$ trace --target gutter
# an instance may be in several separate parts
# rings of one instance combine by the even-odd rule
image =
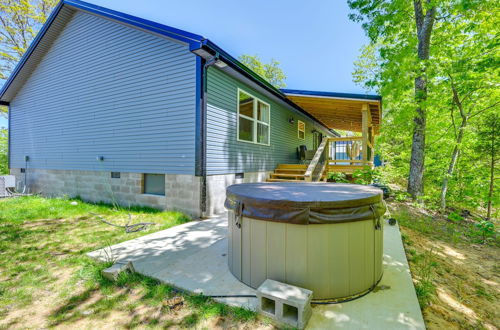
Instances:
[[[203,39],[199,44],[191,45],[190,47],[190,51],[199,56],[207,60],[215,56],[219,59],[227,63],[228,65],[241,74],[252,80],[266,90],[283,101],[291,107],[320,125],[327,131],[331,131],[331,129],[326,126],[313,116],[286,97],[284,93],[272,85],[247,67],[235,58],[214,43],[208,39]]]

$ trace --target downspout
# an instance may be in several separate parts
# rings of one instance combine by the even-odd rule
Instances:
[[[207,107],[208,103],[207,96],[207,74],[208,68],[216,63],[220,54],[216,53],[217,54],[204,63],[202,73],[202,89],[201,116],[201,123],[200,127],[201,131],[201,157],[200,162],[201,178],[200,201],[201,217],[204,218],[208,217],[207,210],[207,157],[206,153],[207,147]]]
[[[8,107],[7,108],[7,149],[8,171],[9,169],[8,174],[10,174],[11,164],[11,114],[10,103],[1,101],[3,102],[0,102],[0,105]]]

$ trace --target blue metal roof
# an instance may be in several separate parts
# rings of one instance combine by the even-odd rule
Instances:
[[[169,26],[135,16],[127,14],[78,0],[62,0],[61,3],[77,8],[97,14],[145,29],[149,31],[158,33],[190,44],[194,42],[199,43],[205,38],[202,36]]]
[[[229,54],[214,43],[200,35],[192,33],[155,22],[78,0],[61,0],[55,8],[29,47],[0,91],[0,101],[5,102],[3,98],[7,90],[35,49],[63,6],[68,6],[106,17],[115,20],[155,33],[189,44],[189,50],[194,51],[204,48],[209,50],[243,74],[247,76],[266,89],[275,95],[299,110],[304,111],[283,94],[289,93],[307,95],[365,99],[381,100],[381,97],[376,95],[352,94],[308,91],[285,89],[279,90]]]
[[[24,54],[3,86],[0,92],[0,100],[5,101],[3,98],[5,93],[24,65],[31,55],[62,8],[64,6],[72,7],[112,19],[152,32],[189,44],[191,50],[202,46],[202,41],[206,39],[202,36],[155,22],[109,9],[82,1],[76,0],[61,0],[56,6]]]
[[[291,94],[309,96],[325,97],[338,98],[358,99],[375,100],[381,100],[382,98],[381,96],[372,94],[366,94],[344,93],[331,92],[315,91],[300,90],[290,89],[281,89],[280,91],[285,94]]]

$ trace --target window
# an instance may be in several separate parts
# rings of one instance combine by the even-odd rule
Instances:
[[[111,172],[111,178],[119,178],[121,177],[120,172]]]
[[[298,138],[304,140],[305,138],[305,123],[299,120],[298,121]]]
[[[165,175],[163,174],[144,174],[143,177],[143,193],[146,194],[161,195],[165,196]]]
[[[237,137],[238,141],[252,142],[258,144],[269,145],[270,133],[270,105],[245,92],[238,90],[238,135]]]

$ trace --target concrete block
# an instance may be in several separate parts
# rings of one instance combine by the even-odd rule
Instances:
[[[312,313],[311,307],[312,291],[276,281],[268,279],[266,279],[257,290],[257,295],[258,303],[257,308],[259,312],[277,321],[299,329],[304,329]]]
[[[116,263],[114,264],[110,267],[102,271],[102,275],[110,280],[115,281],[116,281],[120,273],[127,271],[134,272],[134,268],[132,264],[132,262],[127,262],[125,263]]]

